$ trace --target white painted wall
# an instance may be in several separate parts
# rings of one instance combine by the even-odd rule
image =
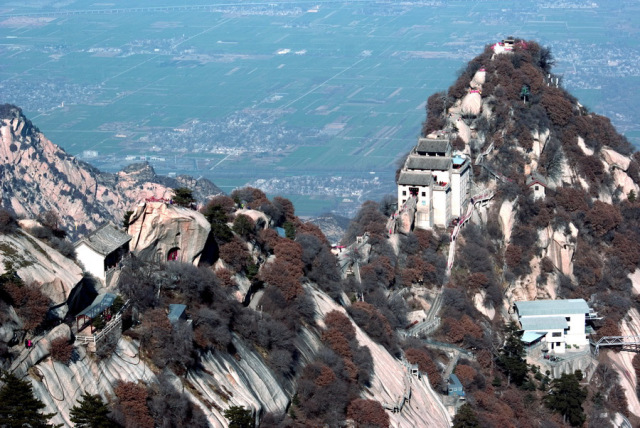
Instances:
[[[533,196],[534,200],[543,199],[545,198],[545,187],[541,185],[536,183],[531,186],[533,192]]]
[[[566,341],[568,345],[574,345],[583,346],[588,344],[588,340],[586,336],[585,329],[585,314],[570,314],[565,316],[569,318],[568,325],[569,323],[569,328],[566,335]]]
[[[76,248],[77,259],[84,265],[86,271],[90,273],[94,276],[104,281],[106,280],[104,268],[104,256],[103,256],[92,249],[84,243],[80,243]]]
[[[562,329],[555,329],[553,330],[549,330],[545,337],[549,351],[553,351],[555,353],[564,353],[566,349],[565,344],[565,337]],[[554,332],[556,334],[560,333],[560,336],[556,337],[553,336]]]
[[[447,193],[443,190],[433,190],[433,222],[434,226],[446,227],[448,222],[448,213],[450,216],[450,199],[448,204],[447,201]],[[449,191],[448,195],[452,194]]]

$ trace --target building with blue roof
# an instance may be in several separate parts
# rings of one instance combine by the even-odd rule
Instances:
[[[170,323],[174,323],[180,320],[187,320],[186,313],[186,305],[182,304],[169,304],[169,311],[168,316]]]
[[[465,395],[464,389],[459,379],[456,375],[452,373],[449,378],[447,388],[449,396],[457,396],[464,399]]]
[[[515,302],[514,306],[523,332],[522,340],[525,344],[530,345],[540,342],[546,343],[548,350],[557,354],[564,353],[568,347],[575,346],[581,347],[589,344],[586,332],[586,322],[590,320],[602,319],[588,305],[584,299],[565,299],[563,300],[543,300]]]

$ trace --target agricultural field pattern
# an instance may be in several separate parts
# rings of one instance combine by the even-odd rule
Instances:
[[[640,2],[620,0],[613,9],[604,1],[439,1],[397,2],[353,1],[229,2],[222,3],[136,0],[74,1],[25,0],[0,3],[0,101],[19,105],[46,136],[72,154],[103,170],[115,171],[128,164],[146,160],[161,174],[187,174],[209,178],[227,192],[248,184],[292,199],[299,215],[310,216],[328,212],[351,216],[363,201],[394,192],[396,161],[414,145],[425,116],[425,100],[433,93],[448,88],[463,65],[487,45],[511,35],[549,46],[557,60],[555,72],[563,76],[563,84],[591,110],[608,117],[637,147],[640,143],[640,126],[637,121],[640,99],[634,90],[640,87],[640,50],[639,43]]]

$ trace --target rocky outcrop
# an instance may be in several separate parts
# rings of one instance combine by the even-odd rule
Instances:
[[[187,378],[187,382],[197,393],[200,403],[212,427],[226,427],[228,422],[223,413],[224,409],[234,405],[256,410],[257,415],[267,412],[281,413],[285,411],[289,403],[289,395],[278,382],[273,373],[265,364],[262,358],[256,352],[251,350],[240,340],[233,338],[233,344],[237,351],[238,359],[226,353],[209,353],[203,357],[202,362],[203,370],[199,372],[190,372]],[[216,403],[212,407],[209,403]]]
[[[240,209],[235,212],[236,216],[240,214],[244,215],[252,219],[258,230],[268,228],[270,223],[270,218],[266,214],[262,212],[257,210],[247,209]]]
[[[504,242],[507,243],[510,241],[510,237],[515,220],[516,211],[515,213],[514,206],[516,201],[505,200],[502,204],[499,211],[499,222],[502,229],[502,233],[504,238]]]
[[[130,218],[128,232],[132,237],[130,244],[130,251],[143,260],[152,261],[159,261],[176,260],[197,265],[208,241],[211,229],[211,225],[202,214],[194,210],[163,202],[146,202],[138,205],[135,211]]]
[[[116,175],[103,173],[70,155],[49,140],[23,116],[17,107],[4,111],[5,117],[0,117],[0,198],[3,206],[10,207],[18,216],[35,217],[47,210],[54,210],[60,217],[62,227],[74,238],[96,228],[105,221],[121,222],[125,212],[147,197],[171,197],[171,188],[187,185],[195,190],[194,195],[201,200],[223,192],[206,180],[194,180],[188,177],[173,179],[158,177],[149,164],[140,164],[127,168]]]
[[[63,319],[67,312],[66,301],[71,291],[83,278],[83,271],[77,264],[43,242],[20,229],[10,234],[0,234],[0,275],[10,270],[15,271],[24,282],[38,284],[45,295],[51,299],[52,305],[55,309],[57,316]]]
[[[553,230],[550,226],[539,232],[539,237],[538,241],[544,252],[543,255],[549,258],[557,269],[565,275],[569,276],[573,274],[573,256],[575,252],[576,240],[577,240],[578,230],[571,222],[569,225],[570,233],[564,233],[561,231]]]
[[[371,379],[371,386],[362,393],[362,397],[378,401],[384,405],[394,406],[400,403],[405,396],[410,393],[410,403],[405,404],[400,412],[396,413],[388,412],[393,427],[449,427],[451,423],[450,417],[442,403],[431,387],[425,375],[419,378],[410,374],[410,368],[392,356],[385,348],[371,340],[357,325],[353,323],[359,345],[369,348],[373,359],[374,367]],[[316,318],[319,325],[323,326],[322,320],[327,313],[334,310],[346,313],[344,309],[336,304],[329,296],[312,287],[307,287],[316,305]]]
[[[463,114],[476,116],[480,114],[482,106],[482,101],[480,93],[476,92],[470,92],[463,98],[461,106],[461,110]]]
[[[42,342],[42,351],[36,345],[31,352],[32,356],[21,366],[20,373],[29,369],[35,395],[46,405],[45,412],[58,412],[51,422],[71,427],[70,411],[84,391],[100,395],[105,399],[113,394],[113,388],[118,380],[150,383],[157,382],[156,374],[140,355],[137,343],[121,338],[114,353],[103,361],[89,357],[84,347],[77,347],[78,359],[67,365],[52,361],[48,356],[48,343]],[[289,402],[289,396],[280,385],[257,352],[251,350],[235,337],[233,341],[237,351],[235,358],[225,353],[208,353],[202,357],[202,370],[190,371],[185,378],[166,373],[174,378],[174,385],[202,409],[212,427],[225,427],[229,424],[222,412],[232,405],[244,406],[261,414],[268,412],[284,412]]]
[[[397,218],[395,219],[398,230],[399,233],[406,234],[410,233],[412,226],[413,226],[416,212],[416,198],[409,198],[405,204],[401,209],[398,214]]]

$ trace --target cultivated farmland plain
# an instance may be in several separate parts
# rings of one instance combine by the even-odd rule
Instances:
[[[193,6],[193,2],[169,1],[114,0],[103,3],[81,0],[62,3],[30,0],[0,6],[0,102],[17,103],[48,137],[71,153],[109,172],[140,160],[148,160],[161,174],[186,173],[209,178],[226,191],[248,184],[264,188],[269,195],[280,194],[293,200],[300,215],[316,215],[329,210],[350,216],[363,200],[394,192],[395,160],[414,145],[425,115],[424,104],[428,95],[447,88],[454,80],[456,71],[487,44],[512,35],[550,46],[558,61],[556,71],[564,75],[564,85],[593,111],[610,116],[616,126],[638,146],[640,127],[635,121],[640,103],[631,89],[640,86],[640,59],[636,23],[640,21],[638,2],[621,2],[615,11],[602,2],[459,1],[427,2],[324,1],[312,2],[224,2]]]

